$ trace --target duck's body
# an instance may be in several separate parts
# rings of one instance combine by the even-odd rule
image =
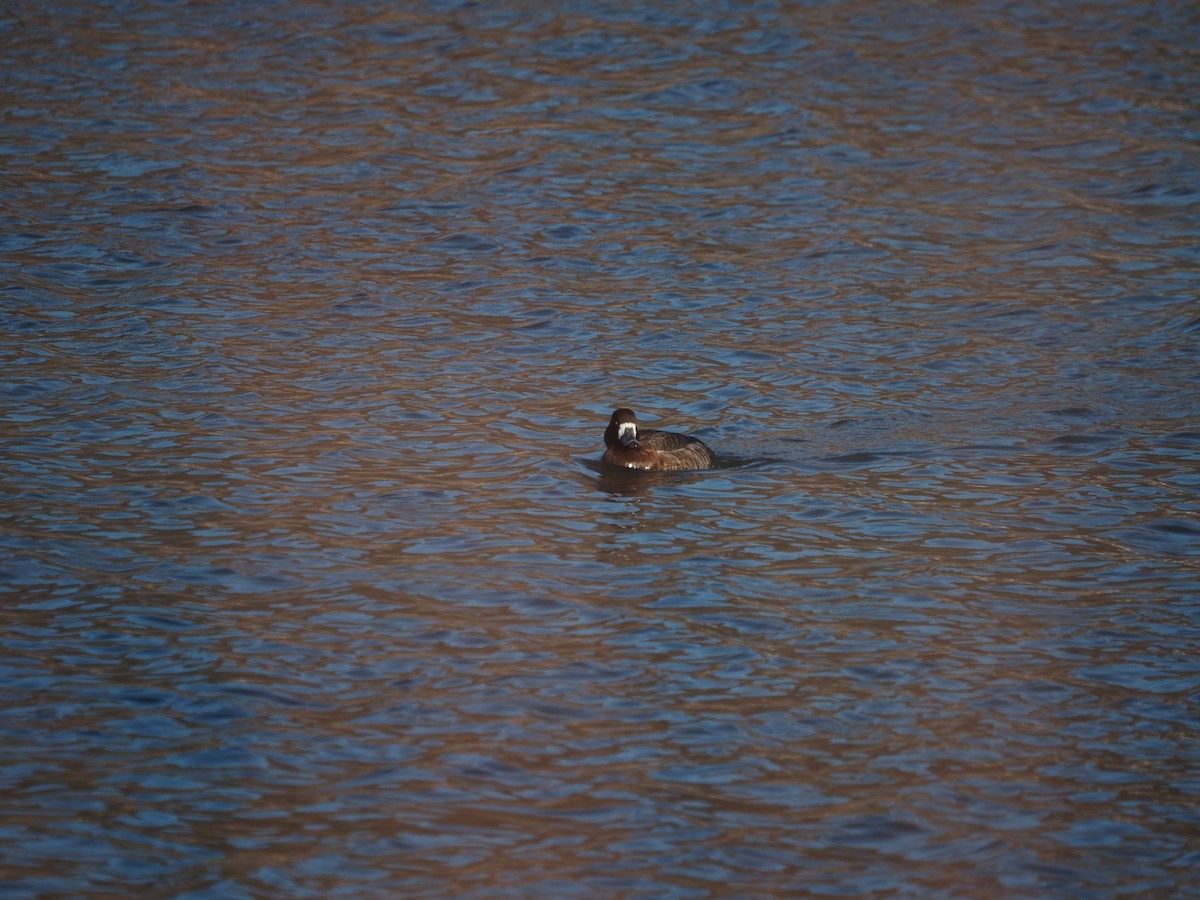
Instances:
[[[686,470],[705,469],[711,467],[716,459],[713,451],[698,439],[678,433],[638,429],[633,411],[625,407],[614,411],[604,435],[606,450],[601,459],[603,463],[624,468],[644,470]]]

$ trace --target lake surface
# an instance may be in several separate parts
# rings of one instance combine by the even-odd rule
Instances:
[[[363,898],[1071,897],[1194,896],[1200,877],[1200,65],[1200,14],[1193,3],[741,4],[501,4],[16,2],[0,16],[0,897]],[[711,472],[639,475],[601,469],[602,432],[614,406],[633,406],[644,425],[698,434],[723,457]]]

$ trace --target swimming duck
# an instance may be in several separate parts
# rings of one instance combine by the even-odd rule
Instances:
[[[625,468],[644,470],[683,470],[706,469],[713,465],[715,458],[713,451],[698,439],[678,433],[650,430],[640,431],[637,426],[634,412],[626,407],[614,411],[604,435],[606,450],[601,459],[603,463]]]

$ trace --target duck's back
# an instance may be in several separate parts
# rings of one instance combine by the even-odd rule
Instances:
[[[650,430],[638,432],[638,438],[644,451],[648,451],[654,457],[653,462],[648,468],[667,470],[696,469],[705,469],[711,467],[715,459],[713,452],[700,440],[683,434]]]

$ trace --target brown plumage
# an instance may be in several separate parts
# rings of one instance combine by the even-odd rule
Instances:
[[[638,429],[633,411],[625,407],[614,411],[604,435],[606,450],[600,461],[610,465],[639,470],[685,470],[706,469],[713,465],[715,458],[713,451],[698,439],[678,433]]]

